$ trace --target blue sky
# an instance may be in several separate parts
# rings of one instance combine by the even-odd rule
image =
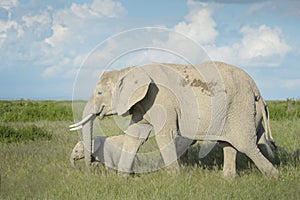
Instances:
[[[78,0],[74,1],[52,0],[41,1],[31,0],[0,0],[0,99],[17,99],[21,98],[38,99],[72,99],[74,81],[78,71],[91,51],[108,38],[121,32],[135,28],[150,27],[161,27],[181,33],[189,37],[203,47],[211,59],[222,61],[241,67],[251,75],[258,85],[265,99],[273,99],[300,98],[300,36],[300,2],[295,0],[280,1],[236,0],[222,0],[210,1],[190,0],[186,1],[182,0],[167,1],[161,0],[146,1],[136,0],[92,0],[86,1]],[[132,58],[117,63],[123,67],[132,64],[141,64],[142,62]],[[101,69],[88,76],[93,80],[101,74]],[[134,39],[142,40],[145,38],[138,36]],[[101,63],[101,58],[107,54],[100,56],[97,62]]]

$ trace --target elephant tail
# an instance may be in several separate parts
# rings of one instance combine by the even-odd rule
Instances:
[[[275,140],[273,139],[270,127],[270,124],[269,111],[268,107],[265,101],[261,98],[260,97],[259,104],[261,104],[261,107],[263,120],[265,132],[265,134],[267,141],[271,143],[272,147],[273,145],[276,150]]]

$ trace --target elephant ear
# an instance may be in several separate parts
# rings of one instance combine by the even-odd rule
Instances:
[[[132,69],[129,71],[122,77],[118,80],[115,88],[113,96],[112,103],[113,110],[117,112],[118,115],[125,115],[130,109],[130,108],[145,97],[149,88],[150,84],[153,81],[143,68],[139,67],[135,67],[137,68]]]

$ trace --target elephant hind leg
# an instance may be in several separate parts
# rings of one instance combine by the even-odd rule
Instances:
[[[223,176],[227,178],[234,178],[236,175],[236,160],[237,150],[230,145],[229,143],[225,142],[219,142],[219,143],[223,148],[224,161],[223,166]]]
[[[252,148],[247,148],[237,149],[243,153],[245,153],[254,163],[261,172],[265,175],[272,177],[278,177],[279,173],[278,171],[269,160],[265,157],[263,155],[260,151],[256,144],[254,144],[250,146]]]
[[[267,158],[265,158],[258,148],[257,143],[256,127],[255,114],[256,110],[255,109],[255,104],[253,96],[249,88],[242,86],[240,87],[244,88],[244,92],[239,94],[243,95],[238,98],[237,96],[238,101],[232,103],[232,107],[229,113],[229,118],[227,119],[228,127],[228,135],[231,139],[229,140],[232,145],[239,151],[243,153],[250,158],[261,172],[266,175],[273,176],[278,176],[278,171]],[[240,107],[242,109],[242,113],[241,111]]]
[[[270,176],[276,176],[278,175],[278,171],[267,158],[263,156],[263,155],[260,151],[256,143],[257,143],[257,138],[255,125],[254,120],[248,118],[244,116],[240,116],[240,117],[243,121],[243,126],[239,125],[232,126],[232,130],[235,130],[235,132],[231,133],[234,139],[230,140],[230,142],[236,150],[237,150],[249,157],[263,174]],[[234,151],[230,149],[226,151]]]

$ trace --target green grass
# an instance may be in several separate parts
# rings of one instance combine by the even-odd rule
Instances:
[[[30,122],[44,120],[52,121],[69,120],[73,120],[72,110],[70,102],[66,102],[62,101],[61,102],[51,101],[39,101],[21,100],[16,101],[0,101],[0,122]]]
[[[285,100],[287,101],[273,101],[267,102],[267,104],[269,108],[270,114],[270,118],[274,120],[292,120],[299,119],[300,117],[300,100],[290,99]]]
[[[36,131],[30,131],[30,127],[36,130],[37,134],[44,131],[52,134],[48,140],[43,137],[31,140],[24,136],[21,140],[10,142],[0,141],[0,199],[288,199],[300,199],[300,119],[292,113],[286,114],[285,106],[287,102],[268,102],[272,118],[271,123],[272,132],[278,146],[278,158],[280,162],[276,167],[280,172],[280,176],[277,180],[265,177],[247,160],[241,160],[238,166],[238,176],[233,180],[225,180],[222,176],[222,152],[218,148],[199,162],[197,158],[197,146],[193,148],[187,160],[182,166],[178,175],[172,175],[163,170],[150,173],[138,174],[133,177],[118,177],[115,171],[107,170],[101,165],[95,170],[89,173],[84,166],[84,161],[79,161],[79,169],[70,167],[69,157],[73,147],[80,138],[78,133],[68,131],[68,125],[72,123],[71,118],[52,120],[39,117],[36,121],[27,120],[20,122],[13,120],[5,123],[1,120],[1,126],[5,126],[4,130],[11,129],[18,133],[25,132],[33,133]],[[113,122],[113,118],[110,117],[99,123],[102,129],[112,135],[121,133]],[[70,105],[66,102],[50,102],[58,105],[69,109]],[[275,109],[277,113],[284,112],[287,120],[282,113],[277,115],[283,117],[273,118],[272,113]],[[152,148],[151,139],[143,148]],[[46,102],[32,102],[40,105]],[[25,131],[27,127],[29,131]]]
[[[0,142],[6,143],[19,142],[23,142],[29,140],[33,140],[31,141],[42,139],[49,140],[52,138],[52,134],[44,127],[37,127],[36,125],[24,126],[26,127],[23,126],[15,128],[10,126],[4,126],[0,125]]]

